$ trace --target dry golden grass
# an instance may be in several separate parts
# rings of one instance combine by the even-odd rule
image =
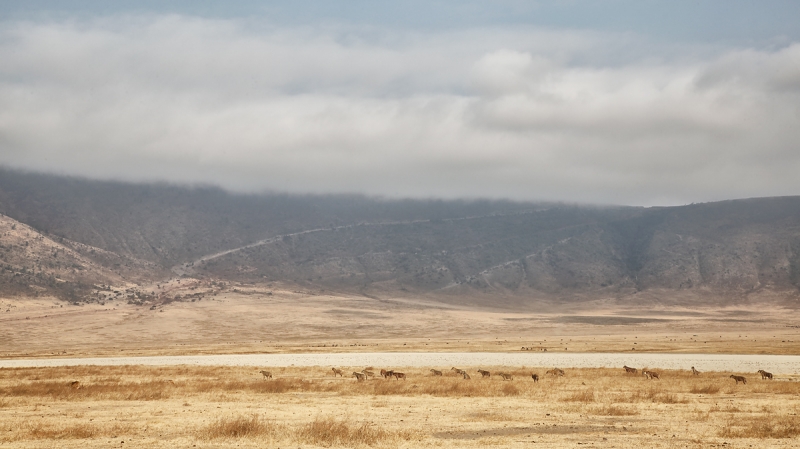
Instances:
[[[689,391],[690,393],[699,394],[717,394],[720,390],[720,386],[712,384],[708,384],[703,386],[693,385]]]
[[[364,445],[373,446],[378,443],[403,439],[411,439],[413,432],[389,432],[370,423],[366,422],[351,424],[345,421],[332,418],[316,418],[315,420],[302,427],[295,432],[297,440],[307,443],[326,447],[335,446],[343,446],[350,447]]]
[[[698,379],[687,372],[662,370],[662,381],[653,381],[612,369],[567,369],[565,377],[542,377],[538,383],[529,378],[530,371],[543,373],[545,369],[493,367],[514,374],[513,382],[493,378],[465,380],[452,374],[433,378],[425,368],[403,368],[408,380],[376,379],[358,383],[354,378],[332,377],[324,367],[272,368],[274,380],[264,380],[255,367],[152,367],[134,366],[3,369],[0,373],[0,444],[23,448],[50,446],[79,448],[108,447],[108,442],[124,439],[126,447],[356,447],[526,447],[533,440],[547,447],[574,446],[579,442],[594,441],[596,446],[704,447],[723,442],[714,438],[769,438],[771,447],[781,447],[798,435],[797,413],[800,409],[800,382],[751,380],[748,385],[732,385],[727,373],[704,373]],[[70,388],[70,381],[80,381],[81,389]],[[363,367],[342,367],[350,371],[360,371]]]
[[[250,416],[238,416],[230,418],[220,418],[215,421],[198,432],[200,438],[211,440],[212,439],[235,438],[248,438],[269,436],[274,437],[280,430],[275,424],[264,420],[255,414]]]
[[[786,415],[780,416],[770,415],[753,417],[749,417],[745,419],[732,419],[719,431],[719,436],[733,438],[756,438],[760,439],[775,438],[779,439],[790,438],[794,438],[800,436],[800,418],[796,414],[788,416]]]
[[[567,402],[576,402],[589,403],[595,401],[595,392],[591,388],[586,390],[580,391],[575,392],[564,397],[560,400]]]
[[[25,427],[31,439],[40,440],[86,439],[95,439],[101,437],[106,437],[113,436],[128,432],[132,429],[130,426],[113,425],[109,426],[97,425],[84,423],[82,424],[73,424],[61,425],[57,424],[49,425],[33,425],[29,424]]]

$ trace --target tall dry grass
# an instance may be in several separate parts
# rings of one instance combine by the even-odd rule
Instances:
[[[390,395],[427,395],[441,397],[481,397],[514,396],[519,395],[522,391],[517,384],[495,380],[483,380],[479,379],[465,380],[461,378],[442,378],[420,377],[422,378],[405,381],[384,380],[380,379],[372,381],[359,383],[351,383],[352,387],[337,390],[342,394],[354,394],[358,395],[367,394],[375,396]]]
[[[210,440],[216,439],[233,438],[275,437],[282,433],[283,428],[254,414],[250,416],[238,416],[227,418],[226,417],[220,418],[200,430],[197,434],[201,439]]]
[[[763,416],[751,417],[738,420],[731,419],[719,430],[719,436],[727,438],[757,438],[761,439],[772,438],[795,438],[800,436],[800,418],[796,415],[792,416],[786,415],[767,415]]]
[[[341,446],[350,447],[363,445],[372,446],[381,442],[392,441],[400,438],[409,439],[409,434],[404,433],[390,432],[366,422],[351,424],[345,421],[328,418],[318,418],[313,421],[299,428],[295,433],[296,439],[304,443],[325,446]]]
[[[240,415],[232,417],[223,417],[198,430],[197,436],[203,440],[238,439],[249,439],[285,441],[323,446],[339,446],[350,447],[366,445],[373,446],[379,443],[412,439],[413,432],[403,432],[389,431],[369,422],[361,422],[353,423],[333,418],[323,418],[319,417],[308,423],[292,428],[263,419],[256,415],[245,416]]]

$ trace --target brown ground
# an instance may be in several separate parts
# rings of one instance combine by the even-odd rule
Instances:
[[[75,305],[52,299],[0,299],[0,357],[28,357],[238,353],[264,352],[383,351],[518,351],[523,347],[539,350],[581,352],[654,352],[800,354],[800,312],[766,304],[711,309],[668,308],[655,305],[636,309],[603,302],[584,303],[570,308],[542,304],[542,313],[525,313],[465,307],[408,299],[377,299],[275,289],[238,287],[203,295],[201,300],[137,305],[118,299],[99,304]],[[176,287],[176,283],[162,285],[162,291]]]
[[[796,447],[800,431],[800,383],[777,380],[767,382],[748,373],[748,385],[737,385],[723,373],[704,373],[697,378],[686,372],[663,371],[660,381],[624,374],[621,369],[567,369],[563,379],[545,375],[545,368],[489,367],[496,375],[482,380],[474,368],[468,368],[473,380],[464,380],[449,372],[435,378],[423,369],[406,369],[407,381],[377,379],[359,383],[352,377],[331,377],[327,368],[273,368],[274,380],[265,380],[256,368],[228,367],[76,367],[0,369],[0,446],[21,448],[164,447],[230,448],[237,447],[505,447],[608,447],[701,448]],[[497,373],[501,369],[514,375],[513,381],[502,381]],[[534,384],[529,373],[536,372],[543,378]],[[344,367],[346,374],[363,367]],[[80,389],[68,386],[77,379]]]
[[[734,385],[727,373],[703,373],[700,378],[678,371],[663,371],[661,381],[623,374],[621,369],[568,369],[566,378],[545,377],[545,368],[483,367],[514,374],[514,380],[480,379],[475,367],[468,368],[473,380],[463,380],[446,371],[444,378],[434,378],[424,369],[405,369],[408,381],[371,380],[360,384],[351,377],[333,379],[325,368],[272,368],[276,379],[265,381],[254,367],[144,367],[0,368],[0,447],[38,448],[141,447],[502,447],[796,447],[800,429],[800,383],[782,379],[764,381],[747,372],[748,385]],[[275,289],[267,290],[236,288],[209,294],[194,302],[134,305],[114,299],[102,305],[77,306],[49,299],[0,299],[0,351],[3,357],[47,357],[264,352],[381,351],[519,351],[523,347],[553,351],[620,351],[800,354],[798,313],[768,305],[700,310],[655,307],[633,309],[598,302],[571,309],[545,306],[536,314],[440,305],[404,299],[382,300]],[[535,384],[528,375],[536,371],[543,379]],[[364,367],[342,367],[347,374]],[[80,388],[70,388],[71,381],[79,381]]]

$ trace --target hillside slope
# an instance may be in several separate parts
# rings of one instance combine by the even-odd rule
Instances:
[[[80,243],[61,238],[53,239],[24,224],[0,214],[0,291],[5,296],[23,295],[28,296],[54,296],[71,301],[98,300],[108,295],[99,293],[112,291],[111,286],[135,285],[164,276],[165,272],[154,264],[134,259]]]
[[[491,201],[439,201],[383,200],[352,196],[237,195],[210,188],[187,188],[164,185],[135,185],[0,170],[0,211],[42,233],[42,238],[95,248],[92,270],[105,279],[120,275],[117,257],[138,268],[125,274],[130,278],[163,279],[169,269],[173,274],[248,283],[280,282],[299,286],[375,296],[429,296],[448,301],[491,301],[511,297],[516,305],[544,298],[555,301],[608,298],[641,301],[633,295],[658,292],[659,297],[693,301],[716,301],[772,298],[796,305],[800,288],[800,197],[764,198],[661,208],[597,207]],[[46,260],[55,253],[46,251],[24,257]],[[23,248],[17,242],[9,247],[18,252]]]

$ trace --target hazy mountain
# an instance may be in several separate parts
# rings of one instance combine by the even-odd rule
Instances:
[[[444,300],[486,301],[502,297],[522,304],[542,298],[566,300],[585,298],[631,298],[639,292],[659,292],[660,297],[700,301],[770,297],[794,303],[800,290],[800,197],[764,198],[662,208],[598,207],[487,201],[384,200],[357,196],[236,195],[214,188],[189,188],[166,185],[140,185],[94,181],[4,170],[0,172],[0,212],[43,233],[38,238],[70,248],[87,262],[74,262],[106,283],[121,279],[119,263],[137,267],[125,274],[130,281],[163,279],[168,268],[179,274],[244,282],[282,282],[316,288],[374,295],[433,295]],[[17,266],[57,261],[51,248],[29,253],[18,243],[4,246],[0,263]]]
[[[62,238],[51,238],[22,223],[5,216],[0,216],[0,294],[9,296],[22,295],[30,296],[53,295],[74,301],[90,300],[102,298],[97,293],[101,291],[109,292],[112,286],[120,287],[129,284],[137,284],[159,276],[167,276],[168,272],[155,264],[135,259]]]

